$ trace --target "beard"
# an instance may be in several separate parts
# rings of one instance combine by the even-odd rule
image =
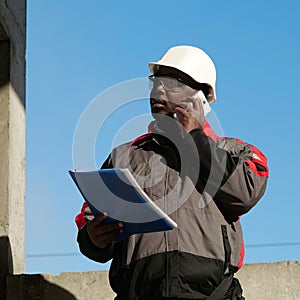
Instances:
[[[174,138],[178,139],[176,138],[182,137],[182,129],[181,131],[182,126],[177,120],[175,117],[173,112],[165,113],[153,113],[152,111],[152,115],[155,120],[155,123],[154,128],[156,132],[164,135],[167,137]]]

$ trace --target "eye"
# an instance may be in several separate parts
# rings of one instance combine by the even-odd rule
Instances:
[[[180,78],[176,78],[165,76],[158,76],[152,75],[148,77],[149,79],[149,87],[150,89],[159,85],[163,85],[161,86],[167,91],[178,93],[183,91],[184,87],[186,87],[188,84],[181,79]]]
[[[178,81],[178,88],[183,88],[184,86],[188,86],[187,85],[185,82],[180,79],[178,79],[177,83]]]
[[[164,78],[161,79],[165,88],[167,89],[171,89],[170,90],[178,88],[178,83],[180,83],[176,80],[178,79],[172,78],[166,78],[168,77]]]

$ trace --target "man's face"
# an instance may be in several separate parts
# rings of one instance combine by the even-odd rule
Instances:
[[[150,99],[151,111],[153,115],[158,114],[167,115],[173,117],[175,107],[180,105],[184,100],[196,94],[198,91],[189,86],[194,84],[191,80],[189,76],[173,68],[165,67],[161,66],[155,76],[150,79],[153,81],[153,86],[150,95]]]

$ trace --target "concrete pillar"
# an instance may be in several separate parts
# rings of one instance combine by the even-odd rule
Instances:
[[[26,36],[26,0],[1,1],[0,2],[0,259],[0,299],[2,299],[5,288],[4,282],[7,274],[24,272],[25,259],[24,228],[25,223],[24,216],[25,176],[25,58]]]

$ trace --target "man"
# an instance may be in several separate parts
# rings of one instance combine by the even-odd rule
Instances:
[[[116,292],[118,300],[175,299],[243,299],[240,285],[233,275],[242,265],[243,257],[243,243],[240,216],[250,210],[264,194],[268,173],[265,156],[256,148],[238,139],[216,137],[205,119],[203,104],[197,95],[202,91],[209,104],[216,100],[215,84],[216,74],[214,64],[207,54],[200,49],[189,46],[177,46],[168,50],[158,62],[149,63],[149,69],[152,74],[149,78],[153,86],[150,95],[151,112],[155,120],[151,125],[149,133],[113,150],[101,168],[129,168],[151,199],[160,203],[173,220],[178,224],[178,228],[168,231],[134,235],[116,244],[116,239],[122,231],[122,222],[103,224],[107,214],[102,214],[94,218],[85,203],[76,220],[79,228],[78,241],[82,253],[90,259],[103,263],[112,259],[109,275],[111,287]]]

